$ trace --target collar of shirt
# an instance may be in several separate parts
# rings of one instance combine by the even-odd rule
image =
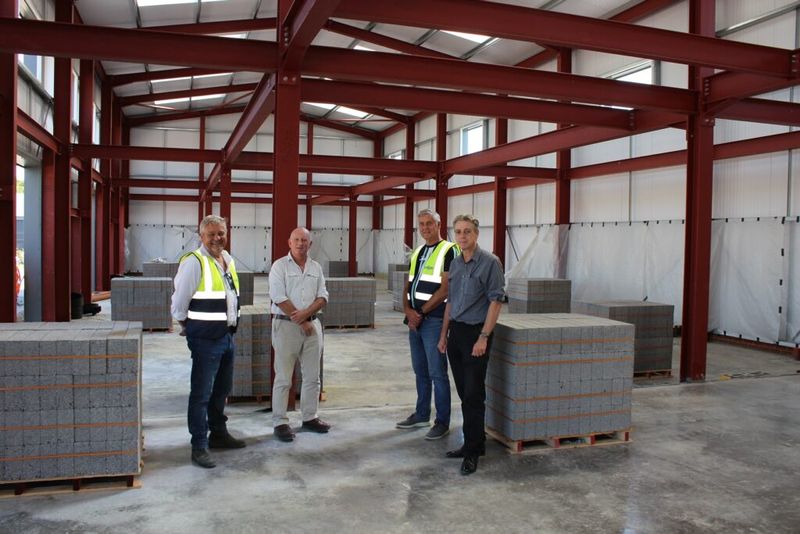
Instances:
[[[469,261],[465,260],[463,252],[458,256],[465,265],[475,264],[475,265],[479,264],[483,256],[485,255],[481,248],[476,245],[476,247]]]
[[[224,261],[224,265],[223,265],[211,255],[204,245],[201,245],[199,249],[201,254],[210,258],[216,262],[220,267],[224,267],[224,272],[228,272],[228,267],[232,259],[229,253],[225,250],[222,251],[222,256]]]

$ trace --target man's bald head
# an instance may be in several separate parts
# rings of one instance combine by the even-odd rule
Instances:
[[[311,233],[304,227],[299,227],[293,230],[288,241],[290,252],[294,260],[302,264],[304,264],[308,257],[308,252],[312,244]]]

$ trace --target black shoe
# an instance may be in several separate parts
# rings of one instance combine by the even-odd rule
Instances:
[[[311,420],[302,422],[302,428],[315,432],[320,433],[326,433],[331,429],[331,425],[317,418]]]
[[[464,453],[464,447],[462,446],[461,448],[449,451],[446,452],[445,456],[448,458],[464,458],[465,454]],[[479,451],[479,456],[485,456],[485,448]]]
[[[292,430],[288,424],[284,424],[274,427],[274,433],[275,437],[281,441],[287,442],[291,442],[294,440],[295,434]]]
[[[477,471],[478,461],[478,456],[471,455],[465,456],[461,466],[460,471],[462,475],[468,475],[472,474]]]
[[[209,438],[209,449],[237,449],[246,447],[246,443],[242,440],[234,438],[233,436],[227,432],[218,434],[212,433]]]
[[[204,468],[214,468],[216,465],[209,453],[208,449],[192,449],[191,458],[192,462],[197,465]]]

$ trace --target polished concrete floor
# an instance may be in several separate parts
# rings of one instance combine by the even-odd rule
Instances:
[[[70,532],[139,532],[144,533],[221,532],[624,532],[800,532],[800,363],[790,358],[716,343],[709,344],[708,382],[684,385],[644,381],[634,391],[632,443],[511,455],[500,445],[491,441],[477,473],[467,478],[458,473],[459,461],[444,458],[444,452],[460,444],[460,411],[454,397],[453,432],[440,442],[424,441],[425,430],[399,431],[393,424],[412,412],[415,397],[404,328],[387,292],[380,291],[375,330],[326,330],[324,418],[335,426],[329,435],[301,433],[293,444],[273,440],[270,417],[258,404],[233,404],[228,409],[231,431],[247,439],[247,449],[217,453],[218,468],[208,471],[190,465],[185,416],[190,360],[183,339],[168,333],[144,334],[144,400],[145,464],[140,489],[0,499],[0,532],[29,533]],[[107,320],[107,305],[95,320]],[[257,279],[257,289],[263,293],[265,279]]]

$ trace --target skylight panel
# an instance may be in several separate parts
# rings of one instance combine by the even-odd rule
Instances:
[[[194,78],[197,79],[202,79],[215,77],[226,76],[233,74],[232,72],[225,72],[223,73],[218,73],[199,75],[195,75]]]
[[[228,38],[237,39],[244,39],[248,36],[247,35],[246,33],[240,32],[241,33],[236,33],[218,34],[219,36]]]
[[[140,7],[162,6],[171,5],[175,5],[193,3],[197,3],[197,0],[136,0],[137,5]],[[207,3],[211,2],[224,1],[222,0],[202,0],[202,3]]]
[[[340,106],[335,110],[361,119],[368,117],[369,113],[365,113],[354,109],[343,106]]]
[[[482,43],[491,38],[485,35],[476,34],[461,32],[444,30],[444,32],[476,43]]]
[[[190,80],[192,76],[187,76],[183,77],[178,77],[162,79],[156,79],[152,80],[152,83],[164,83],[177,81]]]
[[[205,95],[192,97],[192,102],[204,100],[208,100],[213,99],[224,97],[224,94],[213,94],[211,95]]]
[[[309,102],[305,102],[306,104],[320,108],[324,109],[329,110],[333,109],[336,106],[332,104],[321,103]]]
[[[375,51],[374,49],[358,44],[353,47],[355,50],[370,51]]]
[[[184,97],[182,98],[178,98],[158,100],[157,100],[153,103],[158,106],[161,105],[171,104],[183,102],[187,102],[191,99],[188,97]]]

